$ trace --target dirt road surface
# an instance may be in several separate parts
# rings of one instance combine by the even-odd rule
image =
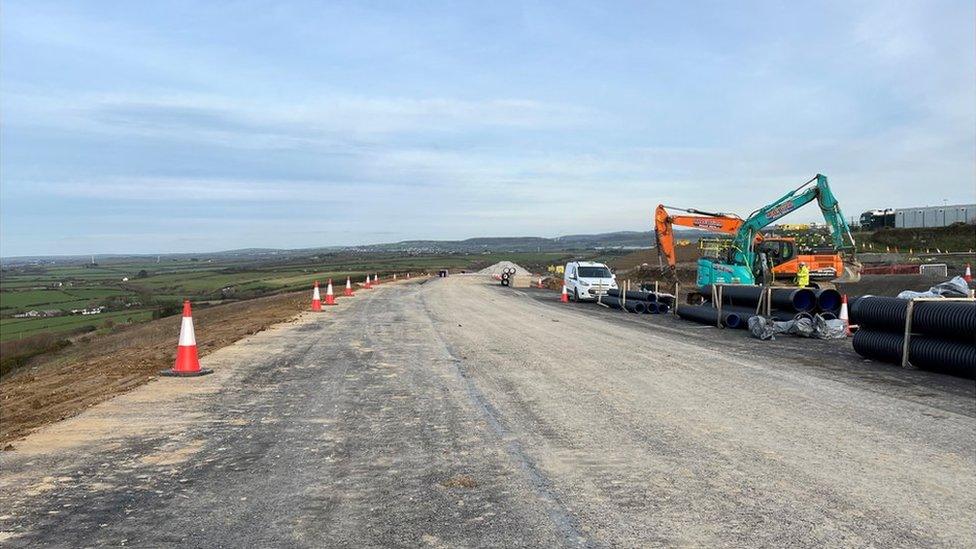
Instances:
[[[216,351],[202,361],[217,373],[196,379],[160,379],[14,442],[15,450],[0,453],[0,545],[7,547],[131,546],[135,547],[512,546],[802,546],[972,547],[976,514],[976,407],[973,382],[861,361],[846,343],[783,339],[768,343],[663,316],[638,317],[583,304],[559,304],[553,292],[505,289],[473,276],[384,285]]]

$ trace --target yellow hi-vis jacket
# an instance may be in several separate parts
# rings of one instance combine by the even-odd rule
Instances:
[[[796,284],[801,287],[809,285],[810,277],[809,272],[809,268],[805,265],[800,265],[796,277]]]

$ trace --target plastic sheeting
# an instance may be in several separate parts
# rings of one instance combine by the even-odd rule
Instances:
[[[757,315],[749,318],[748,323],[748,328],[753,337],[763,340],[774,340],[777,334],[783,334],[820,339],[837,339],[846,337],[846,327],[844,321],[837,319],[825,318],[819,314],[813,315],[801,314],[792,320],[786,321],[779,321]]]
[[[910,299],[920,297],[945,297],[949,298],[960,297],[969,297],[969,289],[964,277],[957,276],[947,281],[933,286],[927,292],[921,292],[906,290],[898,294],[896,298],[903,299]]]

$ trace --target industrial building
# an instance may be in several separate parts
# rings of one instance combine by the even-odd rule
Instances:
[[[895,209],[895,228],[904,228],[942,227],[958,223],[976,224],[976,203],[966,205],[950,205],[899,209]]]
[[[865,229],[876,229],[884,227],[909,228],[942,227],[957,223],[976,224],[976,204],[962,204],[958,205],[950,205],[878,210],[864,212],[860,218],[860,226]]]

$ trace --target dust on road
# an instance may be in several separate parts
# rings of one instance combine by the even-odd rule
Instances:
[[[213,377],[159,380],[30,436],[0,457],[0,524],[5,546],[81,546],[105,544],[139,546],[555,546],[564,545],[663,546],[968,546],[973,540],[976,447],[971,382],[920,372],[883,371],[822,342],[736,342],[714,329],[678,325],[671,319],[607,313],[594,307],[556,304],[553,294],[500,288],[479,277],[453,277],[424,283],[390,284],[341,302],[337,308],[250,337],[203,359]],[[809,344],[805,357],[787,350]]]

